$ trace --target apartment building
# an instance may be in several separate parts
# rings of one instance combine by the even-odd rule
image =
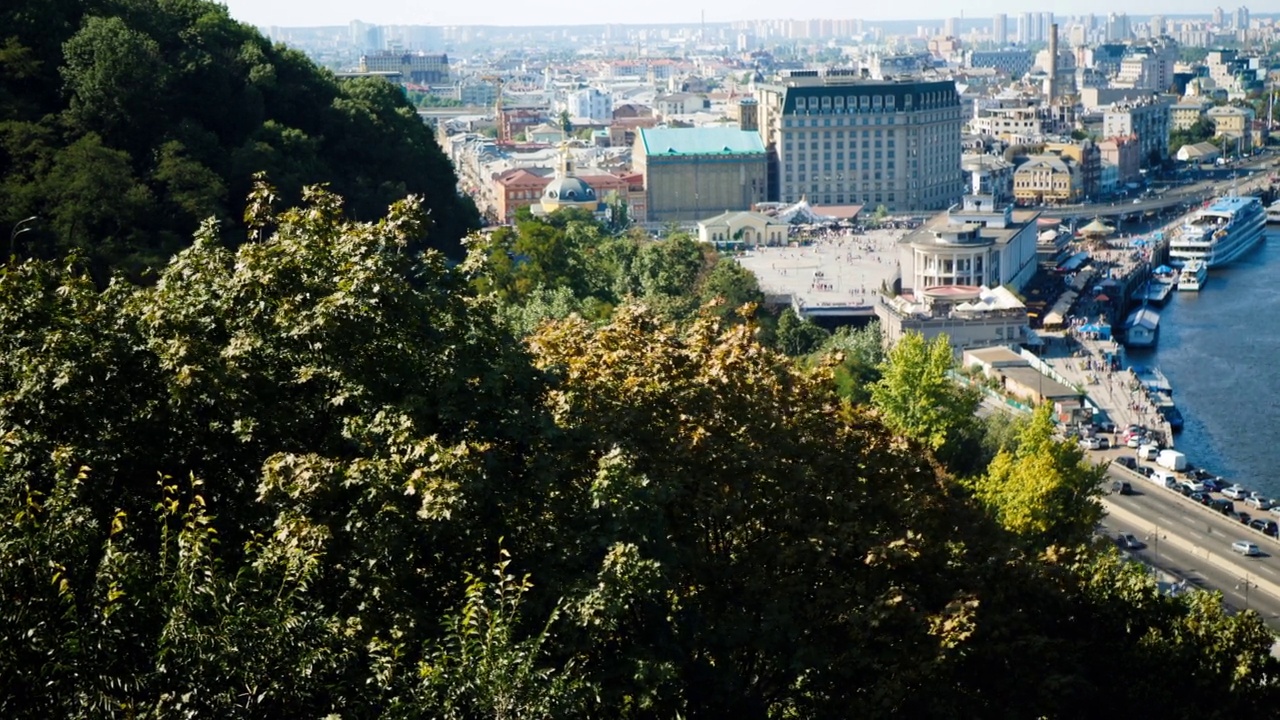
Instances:
[[[1135,100],[1115,103],[1105,109],[1102,136],[1107,138],[1134,135],[1139,139],[1143,167],[1147,166],[1154,160],[1158,162],[1169,156],[1168,144],[1171,119],[1170,102],[1166,99],[1155,95]]]

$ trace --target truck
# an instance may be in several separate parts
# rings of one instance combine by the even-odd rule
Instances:
[[[1182,472],[1187,466],[1187,462],[1185,454],[1171,449],[1166,449],[1160,451],[1155,461],[1157,465],[1176,472]]]

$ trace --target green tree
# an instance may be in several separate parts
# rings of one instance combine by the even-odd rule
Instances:
[[[1001,525],[1040,548],[1054,544],[1071,545],[1086,542],[1103,515],[1098,499],[1106,469],[1089,461],[1076,443],[1056,439],[1051,405],[1042,403],[1019,432],[1016,450],[1001,449],[991,463],[986,473],[972,483],[979,500],[989,508]]]
[[[955,369],[955,359],[947,336],[941,334],[928,342],[918,333],[908,332],[894,344],[881,368],[881,379],[872,386],[872,401],[890,428],[939,452],[957,450],[957,439],[967,436],[975,422],[973,418],[979,402],[977,392],[960,388],[949,375]]]
[[[782,353],[795,357],[806,355],[815,351],[828,339],[828,332],[807,318],[803,319],[789,306],[780,313],[774,335],[776,348]]]
[[[703,279],[699,289],[699,300],[703,304],[715,303],[722,315],[728,315],[749,304],[758,305],[763,302],[764,298],[755,275],[733,260],[726,258],[718,258]]]

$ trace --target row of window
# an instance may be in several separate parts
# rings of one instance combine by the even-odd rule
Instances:
[[[896,109],[897,100],[895,95],[862,95],[860,96],[845,96],[797,97],[795,107],[800,111],[845,110],[883,110],[892,111]],[[921,108],[950,106],[954,97],[952,93],[939,92],[921,93]],[[914,95],[908,94],[903,97],[903,110],[913,110]]]
[[[896,115],[867,117],[863,116],[858,117],[837,115],[834,119],[830,117],[818,118],[812,117],[807,118],[787,116],[783,118],[783,127],[791,128],[816,127],[870,125],[909,125],[913,122],[917,125],[936,123],[945,120],[959,120],[959,110],[953,112],[919,113],[904,118],[899,123]]]

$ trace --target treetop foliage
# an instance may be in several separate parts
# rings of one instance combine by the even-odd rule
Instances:
[[[347,200],[346,213],[367,220],[382,216],[391,203],[415,192],[430,212],[431,224],[414,242],[414,248],[434,247],[460,257],[460,238],[477,224],[474,206],[454,191],[456,180],[446,157],[401,91],[383,80],[339,81],[295,51],[269,42],[252,27],[232,20],[224,6],[205,0],[92,0],[78,1],[14,0],[0,9],[0,227],[7,229],[28,216],[41,219],[12,248],[23,257],[62,258],[78,251],[101,283],[116,270],[137,276],[163,265],[174,252],[187,245],[200,223],[211,216],[225,223],[220,239],[234,245],[244,239],[240,200],[249,194],[254,173],[265,172],[288,204],[299,202],[304,184],[326,183]]]
[[[751,321],[708,313],[677,319],[627,302],[597,321],[575,314],[542,323],[521,343],[492,295],[475,293],[474,266],[450,270],[439,253],[409,252],[426,218],[421,202],[408,197],[377,222],[352,222],[331,192],[310,188],[300,208],[278,209],[271,188],[260,184],[247,202],[252,240],[230,250],[210,221],[148,288],[117,281],[100,290],[76,265],[30,261],[0,270],[0,510],[0,580],[14,599],[0,608],[0,709],[8,717],[167,716],[260,717],[917,717],[1078,716],[1102,702],[1117,712],[1247,711],[1275,698],[1269,635],[1255,614],[1228,616],[1216,599],[1163,597],[1148,578],[1087,541],[1091,498],[1079,457],[1045,439],[1043,416],[1023,428],[1015,451],[1003,452],[972,494],[933,455],[934,420],[893,429],[893,406],[854,401],[835,383],[836,359],[805,365],[762,344]],[[879,370],[887,380],[947,371],[929,353],[888,353]],[[830,343],[868,363],[877,357],[866,336],[840,333]]]

